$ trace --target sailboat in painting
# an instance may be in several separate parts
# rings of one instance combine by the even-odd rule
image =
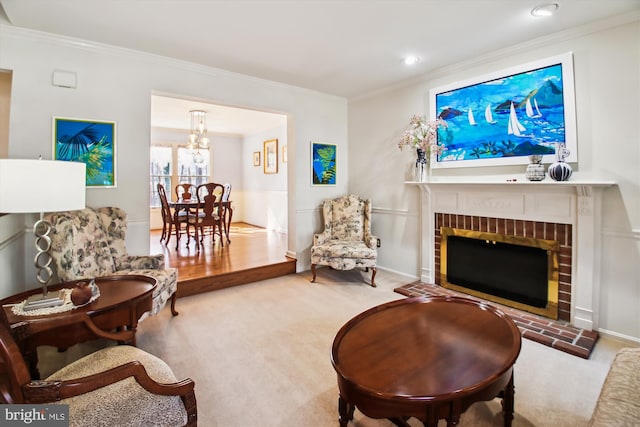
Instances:
[[[518,120],[513,102],[512,101],[510,108],[510,112],[508,124],[508,134],[518,136],[526,136],[521,133],[527,130]]]
[[[534,107],[533,108],[529,97],[526,102],[525,110],[528,117],[531,118],[538,118],[542,116],[538,108],[537,102],[534,97]],[[534,112],[534,108],[535,106],[535,114]]]
[[[492,124],[496,123],[498,121],[493,118],[493,117],[491,109],[491,104],[488,104],[485,110],[485,119],[487,123]]]
[[[469,108],[468,111],[468,119],[469,123],[471,126],[475,126],[477,124],[474,118],[474,116],[471,108]]]

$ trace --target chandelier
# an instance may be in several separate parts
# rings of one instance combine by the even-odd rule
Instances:
[[[201,110],[190,110],[191,118],[191,124],[190,133],[188,137],[188,148],[194,151],[194,163],[201,163],[205,160],[199,150],[202,149],[208,148],[209,140],[206,136],[207,132],[206,121],[206,112]]]

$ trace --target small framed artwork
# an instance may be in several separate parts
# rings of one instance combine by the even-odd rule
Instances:
[[[86,164],[86,187],[116,187],[116,123],[112,121],[106,121],[70,118],[53,117],[53,160],[82,162]]]
[[[555,56],[436,88],[430,90],[430,118],[443,120],[447,124],[438,128],[438,144],[445,148],[433,166],[437,168],[450,168],[476,166],[491,166],[527,164],[529,155],[543,155],[543,162],[554,162],[556,145],[561,144],[571,152],[567,162],[577,162],[576,114],[575,109],[572,53]]]
[[[253,166],[260,166],[260,152],[258,151],[254,152],[253,153]]]
[[[278,139],[272,139],[263,142],[264,156],[264,174],[274,174],[278,172]]]
[[[312,146],[311,153],[312,157],[311,161],[312,171],[312,185],[319,186],[336,185],[337,173],[337,148],[335,144],[324,143],[320,142],[311,142]]]
[[[283,163],[287,163],[288,159],[287,152],[287,147],[286,145],[282,147],[282,161]]]

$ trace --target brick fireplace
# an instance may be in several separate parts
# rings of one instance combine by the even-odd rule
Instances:
[[[538,239],[552,240],[558,242],[559,247],[558,262],[558,319],[569,322],[571,313],[571,276],[572,254],[572,228],[570,224],[552,223],[514,219],[440,213],[435,213],[434,224],[434,261],[435,283],[442,286],[440,265],[441,255],[441,243],[442,237],[440,233],[441,227],[448,227],[456,229],[500,234],[504,236],[523,237]]]
[[[498,178],[481,181],[436,180],[426,183],[407,182],[421,189],[420,218],[421,223],[420,258],[420,281],[427,283],[440,283],[439,226],[481,231],[485,231],[509,235],[557,240],[560,244],[559,265],[558,310],[559,318],[577,327],[589,330],[598,329],[600,282],[600,245],[601,225],[600,210],[603,190],[616,183],[597,181],[578,181],[556,182],[547,179],[539,182],[504,180]]]

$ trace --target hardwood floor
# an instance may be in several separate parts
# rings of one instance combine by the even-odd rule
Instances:
[[[185,235],[181,237],[180,246],[176,251],[175,235],[171,237],[168,246],[160,243],[161,230],[152,230],[150,234],[150,254],[164,253],[167,266],[178,268],[178,297],[186,296],[284,275],[294,273],[296,269],[296,260],[285,256],[287,248],[287,235],[273,231],[243,223],[232,223],[230,231],[231,244],[225,243],[222,247],[217,239],[213,246],[210,236],[205,237],[203,247],[198,251],[193,239],[187,247]]]

